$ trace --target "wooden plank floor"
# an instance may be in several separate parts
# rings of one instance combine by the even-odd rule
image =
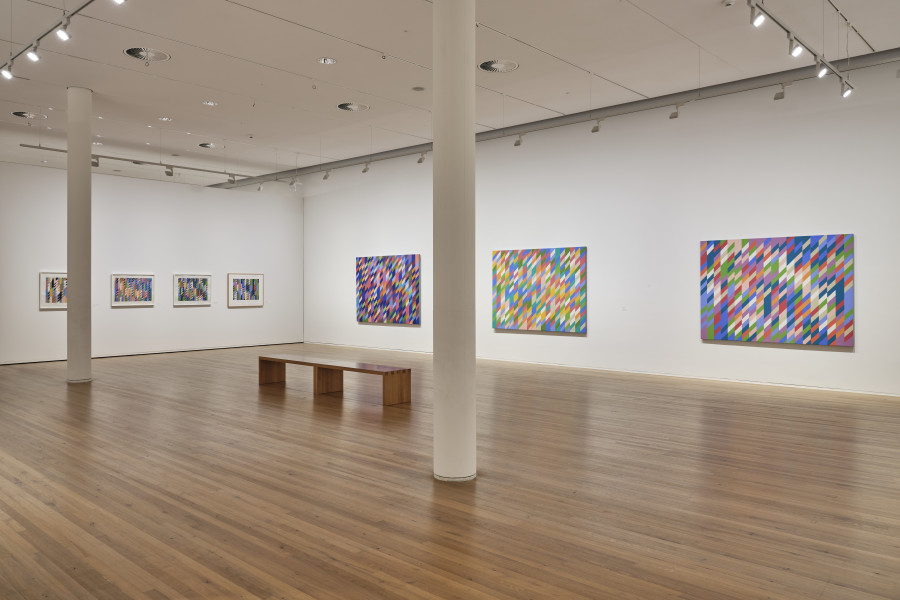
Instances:
[[[900,600],[900,399],[481,361],[478,367],[479,479],[462,485],[437,482],[431,476],[431,356],[322,346],[290,345],[95,360],[92,384],[66,385],[64,362],[0,367],[0,599],[283,599],[428,598],[503,599],[547,598]],[[257,386],[257,355],[275,351],[408,366],[413,369],[413,404],[382,407],[380,378],[347,374],[343,395],[312,397],[312,369],[288,366],[287,384]]]

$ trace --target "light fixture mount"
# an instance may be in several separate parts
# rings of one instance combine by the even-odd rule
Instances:
[[[492,59],[478,64],[479,69],[487,72],[496,73],[506,73],[514,71],[519,68],[519,64],[514,61],[506,59]]]

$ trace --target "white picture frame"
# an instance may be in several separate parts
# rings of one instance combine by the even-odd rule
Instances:
[[[67,310],[67,273],[63,272],[39,272],[39,310]]]
[[[211,292],[212,290],[210,274],[173,274],[173,306],[177,307],[192,306],[211,306]]]
[[[155,282],[155,274],[111,274],[111,282],[110,301],[112,307],[120,308],[139,307],[154,307],[156,289]]]
[[[263,307],[264,303],[264,275],[256,273],[228,273],[227,282],[228,308],[255,307]]]

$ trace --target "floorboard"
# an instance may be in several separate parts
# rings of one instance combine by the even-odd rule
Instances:
[[[303,344],[95,359],[93,383],[67,385],[64,362],[0,366],[0,600],[59,599],[495,599],[900,600],[900,399],[895,398],[487,361],[478,362],[478,479],[465,483],[442,483],[432,478],[432,368],[430,355]],[[306,353],[319,357],[412,367],[412,404],[381,406],[381,378],[348,372],[342,393],[313,396],[312,369],[288,364],[286,384],[257,384],[257,356],[271,352]]]

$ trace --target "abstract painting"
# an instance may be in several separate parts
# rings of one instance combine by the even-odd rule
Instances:
[[[854,346],[854,236],[850,234],[826,235],[705,241],[700,244],[701,339],[831,346]]]
[[[173,290],[174,294],[173,301],[174,306],[210,306],[210,283],[211,275],[205,275],[177,274],[173,276]]]
[[[155,282],[155,275],[112,274],[111,279],[111,306],[116,307],[150,307],[154,306]]]
[[[39,310],[65,310],[67,307],[67,273],[57,273],[41,272],[39,275]]]
[[[565,247],[563,248],[494,251],[492,257],[493,289],[492,323],[494,329],[576,333],[587,333],[586,268],[586,247]]]
[[[245,307],[262,307],[264,298],[263,294],[264,278],[263,274],[239,273],[228,273],[228,308]]]
[[[416,254],[356,258],[356,299],[357,321],[363,323],[378,323],[416,325],[421,325],[420,288],[420,255]]]

